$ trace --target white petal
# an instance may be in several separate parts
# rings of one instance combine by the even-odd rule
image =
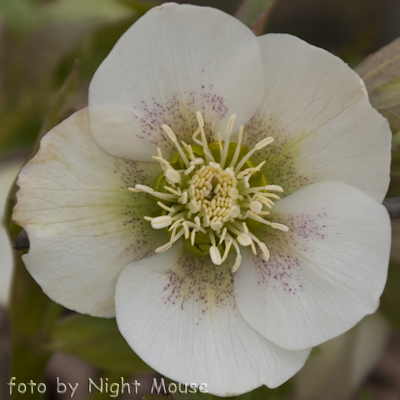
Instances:
[[[386,281],[390,248],[390,221],[385,207],[355,188],[339,182],[322,182],[304,188],[277,202],[272,211],[270,221],[281,223],[289,227],[289,232],[276,231],[268,227],[258,236],[270,249],[270,260],[266,264],[260,256],[255,257],[244,251],[242,265],[235,277],[236,301],[245,319],[264,336],[281,347],[294,350],[318,345],[348,330],[366,315],[375,312]]]
[[[264,338],[258,333],[244,320],[236,306],[230,269],[233,262],[232,256],[222,266],[216,266],[207,258],[193,256],[185,250],[181,241],[166,252],[131,264],[123,270],[117,283],[116,298],[117,322],[121,332],[134,351],[147,363],[163,375],[183,383],[206,383],[210,393],[225,396],[244,393],[264,384],[274,388],[291,377],[302,366],[309,354],[308,350],[293,352],[281,349]]]
[[[146,194],[128,192],[128,187],[138,183],[152,184],[159,169],[158,164],[138,163],[113,157],[97,145],[90,133],[87,108],[75,114],[54,129],[42,139],[39,153],[22,169],[18,182],[20,189],[17,195],[18,203],[14,210],[13,219],[27,230],[30,242],[30,251],[23,259],[29,271],[49,297],[71,309],[98,316],[111,316],[115,314],[114,298],[115,286],[119,273],[128,263],[148,256],[165,240],[143,219],[143,215],[151,215],[159,208]]]
[[[390,329],[388,324],[378,313],[365,318],[351,330],[340,336],[320,345],[317,354],[310,357],[301,371],[294,378],[295,390],[300,400],[328,400],[349,399],[358,387],[371,371],[379,360],[387,344],[390,334]]]
[[[151,10],[134,24],[120,39],[112,51],[96,72],[90,86],[89,103],[92,132],[97,142],[105,149],[114,155],[137,160],[148,160],[154,153],[154,147],[159,146],[168,153],[175,149],[161,128],[162,123],[169,125],[180,140],[188,141],[198,126],[195,112],[200,111],[203,115],[207,133],[215,135],[220,128],[223,133],[232,114],[238,114],[234,129],[249,120],[258,108],[263,94],[264,79],[259,45],[254,35],[247,27],[231,16],[213,8],[169,3]]]
[[[348,67],[343,61],[322,49],[312,46],[294,36],[277,34],[269,34],[258,38],[262,53],[266,78],[265,95],[260,109],[246,127],[244,136],[246,145],[252,146],[264,137],[271,136],[276,140],[271,145],[256,153],[262,160],[267,160],[266,169],[267,176],[271,183],[281,185],[287,195],[306,185],[324,180],[340,181],[356,187],[381,202],[385,196],[389,183],[391,134],[388,123],[370,104],[365,93],[364,85],[357,74]]]
[[[0,244],[0,306],[4,306],[8,304],[9,294],[13,268],[13,252],[9,237],[3,224],[5,215],[4,210],[10,189],[17,176],[19,171],[22,166],[22,161],[18,160],[7,164],[3,163],[0,167]]]

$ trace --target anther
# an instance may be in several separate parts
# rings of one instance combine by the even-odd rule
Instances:
[[[175,170],[175,169],[171,167],[167,167],[164,173],[165,176],[168,182],[177,183],[179,183],[181,179],[179,172]]]
[[[271,223],[271,225],[270,226],[275,229],[280,230],[284,232],[288,232],[289,230],[289,228],[285,225],[278,223]]]
[[[270,255],[269,251],[266,245],[262,242],[258,242],[258,245],[263,255],[264,260],[267,262],[269,261]]]
[[[284,192],[283,188],[281,186],[275,185],[266,185],[264,188],[264,190],[279,192]]]
[[[250,204],[250,210],[256,214],[259,214],[262,210],[262,203],[261,203],[258,201],[252,201]]]
[[[237,115],[235,114],[233,114],[230,118],[230,119],[227,126],[226,131],[228,135],[231,133],[233,126],[234,123]]]
[[[184,174],[187,175],[188,175],[195,169],[195,165],[191,165],[187,170],[185,170]]]
[[[168,136],[173,143],[176,143],[177,141],[177,140],[176,136],[172,130],[168,125],[164,124],[161,126],[164,131],[165,132],[166,132]]]
[[[159,247],[154,251],[157,253],[161,253],[169,249],[170,247],[171,249],[172,244],[173,243],[169,242],[164,245]]]
[[[189,161],[186,155],[179,144],[177,140],[176,136],[172,130],[168,125],[164,124],[163,123],[162,128],[167,134],[176,147],[181,157],[187,168],[190,166]]]
[[[245,247],[251,245],[253,242],[252,238],[246,233],[243,233],[237,236],[237,240],[239,243],[240,244]]]
[[[221,229],[223,225],[223,223],[221,221],[218,221],[210,223],[210,226],[212,230],[217,231]]]
[[[210,257],[212,261],[215,265],[221,265],[222,261],[221,255],[219,250],[218,247],[214,246],[211,246],[209,250]]]
[[[271,137],[267,137],[259,142],[255,145],[255,149],[258,150],[272,143],[275,140]]]
[[[197,110],[196,115],[198,122],[198,124],[200,128],[204,128],[204,121],[202,115],[200,111],[198,111]]]
[[[151,226],[155,229],[161,229],[167,227],[172,224],[172,219],[170,216],[166,215],[164,216],[160,216],[152,219],[151,224]]]

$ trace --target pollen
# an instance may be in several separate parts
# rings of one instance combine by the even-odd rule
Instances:
[[[229,146],[236,115],[232,115],[227,125],[225,142],[222,142],[221,135],[218,131],[219,163],[216,162],[207,142],[204,127],[204,122],[201,112],[196,112],[198,128],[192,136],[193,142],[202,148],[203,157],[196,156],[192,146],[183,142],[181,146],[173,130],[166,124],[161,127],[175,146],[185,169],[176,169],[163,156],[160,148],[156,149],[158,154],[152,158],[160,163],[167,184],[162,192],[140,184],[128,189],[133,192],[143,192],[170,203],[166,205],[161,200],[157,202],[163,214],[154,218],[144,217],[154,229],[167,229],[170,234],[170,241],[157,249],[157,253],[169,250],[176,241],[183,237],[188,240],[191,246],[196,246],[196,233],[208,235],[210,244],[208,254],[212,262],[217,266],[223,263],[232,249],[236,252],[236,259],[232,267],[233,274],[237,271],[241,263],[241,247],[249,247],[253,253],[257,255],[257,246],[266,262],[270,259],[270,254],[266,244],[260,241],[248,228],[246,221],[251,220],[261,223],[275,230],[287,232],[289,228],[282,224],[268,221],[265,217],[270,214],[270,210],[280,197],[273,192],[283,193],[283,188],[276,185],[252,187],[250,183],[251,177],[262,169],[266,161],[261,162],[258,166],[243,169],[247,162],[256,151],[273,143],[273,137],[265,137],[240,159],[240,151],[244,128],[240,125],[236,148],[228,167],[227,165]]]

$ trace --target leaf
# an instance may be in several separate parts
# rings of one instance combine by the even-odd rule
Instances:
[[[358,400],[373,400],[373,399],[366,389],[363,388],[360,393],[359,398],[358,396]]]
[[[91,24],[113,22],[126,18],[128,15],[133,13],[133,10],[125,5],[121,1],[113,0],[57,0],[59,1],[46,3],[42,8],[40,24],[62,24],[66,23],[83,24]]]
[[[106,319],[74,314],[58,321],[52,333],[48,349],[54,351],[61,351],[76,356],[85,360],[104,370],[125,373],[147,372],[154,371],[138,357],[128,345],[120,333],[117,326],[115,319]]]
[[[400,293],[399,289],[400,285],[400,267],[397,262],[391,261],[389,267],[389,272],[386,287],[383,294],[381,298],[381,304],[379,310],[389,322],[394,329],[400,330],[400,315],[399,311],[400,297]]]
[[[398,132],[397,133],[393,135],[392,142],[393,145],[400,145],[400,131]]]
[[[355,70],[365,82],[368,92],[371,104],[375,108],[389,121],[392,132],[395,134],[400,131],[400,37],[394,41],[381,49],[375,53],[370,55],[357,66]]]
[[[235,14],[235,17],[252,29],[256,35],[261,35],[263,32],[266,25],[271,12],[273,6],[276,2],[276,0],[244,0]]]
[[[71,71],[65,80],[62,86],[58,92],[53,100],[52,104],[45,118],[44,122],[42,126],[37,141],[38,139],[38,143],[42,137],[56,125],[59,119],[59,116],[63,106],[66,98],[75,88],[79,80],[80,70],[80,60],[75,60],[74,64]]]
[[[147,0],[119,0],[119,2],[126,5],[127,6],[132,8],[142,14],[143,14],[150,10],[150,9],[163,3],[163,1],[159,1],[155,0],[151,1]]]

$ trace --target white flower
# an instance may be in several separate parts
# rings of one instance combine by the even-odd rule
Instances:
[[[386,280],[390,243],[390,222],[382,201],[389,185],[390,133],[387,122],[370,106],[362,80],[339,59],[292,36],[272,34],[256,38],[247,27],[219,10],[186,5],[166,4],[151,10],[125,33],[97,71],[90,86],[89,107],[60,124],[42,140],[41,149],[20,174],[18,200],[13,219],[27,230],[32,247],[24,259],[28,270],[52,299],[80,312],[103,317],[116,316],[120,330],[135,352],[158,372],[181,382],[207,383],[209,392],[223,396],[247,392],[263,384],[275,388],[301,369],[312,347],[339,335],[376,310]],[[224,163],[226,142],[240,140],[251,151],[251,162],[242,167],[243,153],[235,155],[233,145]],[[221,219],[215,218],[210,204],[221,190]],[[209,174],[201,184],[201,168]],[[168,158],[179,150],[181,157]],[[155,195],[158,206],[147,193]],[[225,255],[228,246],[235,251]],[[217,137],[221,130],[224,144]],[[170,229],[171,239],[164,231]]]

